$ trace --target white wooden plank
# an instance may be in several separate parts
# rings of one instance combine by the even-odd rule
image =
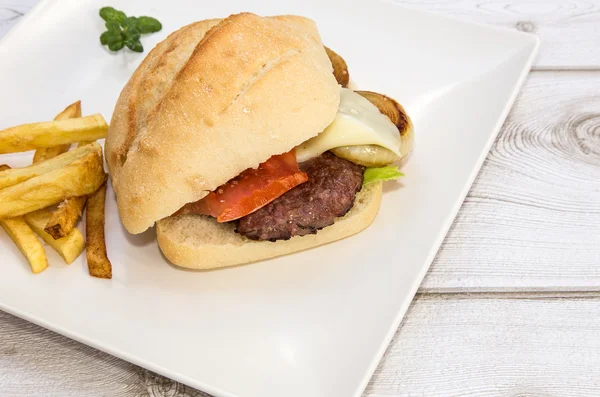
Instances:
[[[453,16],[461,19],[504,27],[532,33],[541,37],[542,45],[534,68],[543,69],[600,69],[600,51],[597,51],[597,45],[600,41],[600,2],[592,0],[430,0],[390,0],[396,3],[412,8]]]
[[[522,299],[498,296],[484,296],[482,300],[464,296],[425,295],[417,297],[379,366],[365,393],[365,397],[388,396],[540,396],[600,396],[600,296],[568,300],[545,297]],[[208,397],[203,393],[169,380],[11,316],[0,312],[0,395],[19,397],[58,395],[66,397],[110,396],[119,397],[137,396]]]
[[[431,268],[422,286],[422,292],[450,291],[545,290],[600,290],[600,74],[592,72],[545,72],[531,75],[503,128]]]
[[[368,397],[385,396],[461,396],[477,397],[501,396],[590,397],[600,395],[600,300],[593,298],[577,300],[549,299],[470,299],[441,299],[436,296],[422,296],[417,298],[394,339],[365,393]]]
[[[524,31],[539,35],[542,40],[542,46],[535,68],[588,69],[600,69],[600,52],[595,49],[600,40],[600,2],[587,0],[554,0],[550,1],[534,0],[429,0],[425,1],[415,0],[390,0],[403,6],[453,16],[462,19]],[[21,15],[40,0],[0,0],[0,38]]]

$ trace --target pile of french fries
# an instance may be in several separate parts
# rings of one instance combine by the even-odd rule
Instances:
[[[38,236],[61,256],[67,264],[71,264],[85,249],[90,276],[112,279],[112,266],[107,256],[104,234],[104,209],[107,175],[104,171],[102,149],[96,140],[106,137],[108,125],[100,114],[82,117],[81,102],[77,101],[58,114],[53,121],[21,125],[0,131],[0,154],[35,150],[32,165],[23,168],[13,169],[7,165],[0,165],[0,224],[29,262],[33,273],[40,273],[48,267],[48,259]],[[75,225],[82,215],[86,202],[86,240]],[[76,148],[69,150],[75,142]]]

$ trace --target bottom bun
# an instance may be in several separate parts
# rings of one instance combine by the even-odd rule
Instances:
[[[157,223],[157,240],[162,251],[173,264],[187,268],[204,270],[250,263],[315,247],[353,235],[367,228],[376,216],[380,205],[382,192],[382,182],[376,182],[366,186],[357,194],[353,207],[344,217],[337,218],[334,224],[320,230],[315,234],[293,237],[288,240],[282,240],[274,242],[249,240],[234,231],[235,223],[217,223],[214,218],[201,215],[183,215],[165,218]]]

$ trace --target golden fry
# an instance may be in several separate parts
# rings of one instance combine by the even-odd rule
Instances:
[[[69,143],[48,148],[41,148],[36,150],[32,162],[35,163],[46,160],[52,158],[69,150],[71,144]],[[54,118],[55,121],[81,117],[81,101],[77,101],[66,108]]]
[[[102,150],[99,144],[95,143],[90,145],[94,150],[64,167],[56,169],[39,176],[34,177],[26,181],[0,190],[0,219],[18,216],[55,204],[69,197],[79,196],[93,193],[105,181],[105,174],[103,169]]]
[[[44,231],[50,235],[55,239],[60,239],[65,237],[72,233],[76,223],[81,215],[87,198],[86,196],[68,198],[61,202],[57,209],[49,215]],[[62,112],[56,116],[55,120],[59,120],[71,118],[81,117],[81,102],[77,101],[69,106]],[[51,158],[67,150],[70,146],[70,144],[50,148],[40,149],[36,150],[36,154],[33,161],[36,162],[36,156],[39,154],[47,159]],[[78,142],[78,148],[94,142],[96,141]]]
[[[80,141],[91,141],[105,137],[108,129],[108,126],[104,118],[99,114],[78,118],[46,122],[32,123],[13,127],[0,131],[0,154],[18,152],[41,148],[53,147],[58,145],[69,144]]]
[[[94,277],[110,279],[112,276],[112,266],[107,256],[104,231],[105,223],[105,207],[106,181],[99,189],[88,197],[86,216],[86,254],[88,265],[89,274]]]
[[[85,196],[66,198],[51,214],[45,226],[44,230],[55,239],[59,239],[68,235],[74,228],[77,221],[81,215],[86,202],[87,197]]]
[[[33,273],[40,273],[48,267],[48,261],[42,245],[32,230],[22,218],[18,217],[19,218],[6,219],[0,220],[0,224],[27,259],[30,264]]]
[[[22,217],[18,217],[9,219],[0,220],[0,224],[11,238],[29,262],[33,272],[38,273],[48,267],[48,262],[43,247],[33,232],[31,228],[27,225]],[[0,171],[9,170],[11,167],[3,163],[0,167]]]
[[[65,199],[52,214],[46,226],[45,231],[51,235],[56,239],[66,236],[74,228],[77,221],[81,215],[87,199],[87,195]],[[96,141],[78,142],[78,148],[94,143]]]
[[[36,163],[28,167],[11,169],[10,170],[0,171],[0,189],[2,189],[44,174],[66,166],[83,157],[98,150],[93,145],[88,145],[81,148],[78,148],[55,157],[41,162]]]
[[[85,244],[83,236],[79,230],[75,228],[66,236],[59,239],[55,239],[43,230],[51,214],[47,210],[43,209],[38,211],[27,214],[24,217],[26,222],[36,234],[37,234],[63,258],[67,264],[71,264],[82,252],[85,246]]]
[[[50,159],[68,151],[70,148],[71,144],[63,144],[65,145],[60,145],[48,148],[42,148],[38,149],[34,152],[34,156],[32,162],[33,164]]]
[[[79,100],[68,106],[55,117],[54,120],[63,120],[73,118],[77,118],[81,117],[82,114],[81,109],[81,101]]]

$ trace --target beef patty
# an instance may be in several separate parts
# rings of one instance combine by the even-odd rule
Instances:
[[[335,218],[343,216],[352,208],[357,192],[361,190],[365,168],[338,157],[327,151],[326,153],[300,164],[299,167],[308,174],[308,181],[294,188],[262,208],[246,216],[239,219],[236,231],[241,234],[253,240],[286,240],[298,235],[314,234],[319,230],[334,223]]]

